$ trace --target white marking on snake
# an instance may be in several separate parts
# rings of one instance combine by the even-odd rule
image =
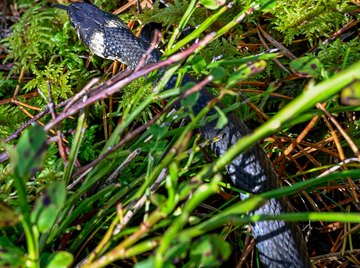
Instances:
[[[119,22],[119,21],[114,20],[110,20],[109,22],[108,20],[105,26],[106,27],[111,28],[124,27],[124,24]]]
[[[91,51],[95,54],[99,56],[104,58],[105,45],[104,40],[104,34],[101,32],[96,31],[91,37],[89,46]]]

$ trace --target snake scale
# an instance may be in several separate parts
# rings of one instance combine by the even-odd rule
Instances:
[[[135,36],[129,29],[117,16],[103,11],[91,4],[76,2],[66,7],[70,21],[83,43],[95,54],[103,58],[117,60],[126,64],[130,68],[134,69],[148,49],[149,44]],[[264,267],[311,267],[305,241],[299,228],[296,224],[282,221],[259,221],[251,224],[254,237],[261,261]],[[278,187],[277,176],[269,159],[260,145],[257,144],[246,152],[240,155],[227,166],[227,170],[231,179],[236,186],[252,194],[258,194]],[[223,155],[237,140],[250,133],[249,129],[241,119],[230,113],[228,117],[228,123],[220,130],[215,128],[215,122],[211,122],[202,127],[200,131],[205,139],[211,139],[215,137],[222,137],[217,141],[211,144],[211,149],[219,156]],[[289,211],[285,200],[272,199],[263,206],[251,213],[262,214],[278,214]],[[194,112],[198,113],[213,97],[207,89],[203,87],[200,97],[194,107]],[[147,59],[147,63],[153,63],[159,61],[162,55],[160,51],[155,49]],[[247,196],[241,195],[242,200]],[[167,85],[168,89],[172,85]]]

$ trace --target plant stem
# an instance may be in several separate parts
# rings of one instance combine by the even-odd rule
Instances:
[[[36,227],[33,228],[30,217],[30,207],[27,201],[27,197],[25,184],[22,178],[16,177],[14,180],[15,186],[17,190],[20,205],[20,209],[22,214],[21,222],[23,227],[26,238],[28,253],[28,258],[29,262],[27,263],[28,267],[33,268],[40,268],[39,259],[39,254],[38,235],[35,229]]]

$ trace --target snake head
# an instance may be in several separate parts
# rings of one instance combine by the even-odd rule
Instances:
[[[70,20],[71,24],[75,30],[79,38],[86,46],[90,48],[91,52],[103,58],[114,59],[114,57],[110,56],[106,52],[106,46],[107,38],[105,28],[122,28],[127,30],[127,27],[119,18],[112,14],[104,12],[94,5],[82,2],[74,2],[67,7],[68,16]]]
[[[148,49],[149,44],[135,36],[121,19],[114,15],[106,12],[91,4],[80,2],[73,2],[69,6],[55,5],[59,8],[66,10],[71,23],[81,41],[90,49],[92,53],[106,59],[117,60],[127,65],[131,68],[134,69]],[[152,63],[158,61],[161,56],[161,52],[155,49],[148,58],[146,63]]]

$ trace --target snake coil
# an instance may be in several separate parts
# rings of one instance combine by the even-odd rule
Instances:
[[[113,14],[105,12],[93,5],[86,3],[76,3],[71,4],[66,8],[71,23],[83,43],[95,54],[104,58],[117,60],[128,65],[129,68],[134,68],[148,49],[148,44],[135,36],[121,20]],[[260,259],[265,267],[295,267],[299,268],[310,267],[310,263],[305,242],[299,227],[295,224],[282,221],[259,221],[251,224],[253,235],[256,241],[256,245],[260,254]],[[258,143],[246,152],[241,154],[227,166],[227,170],[234,184],[252,194],[258,194],[273,189],[277,187],[277,176],[270,161]],[[211,148],[220,157],[239,139],[250,132],[242,120],[233,114],[228,114],[229,119],[227,125],[221,130],[216,129],[213,121],[200,128],[204,139],[211,139],[217,136],[222,137],[216,142],[212,143]],[[284,199],[272,199],[252,214],[271,214],[276,215],[289,210]],[[199,99],[194,107],[194,112],[198,113],[213,97],[206,88],[203,88]],[[161,52],[155,49],[148,59],[147,63],[157,62],[161,56]],[[242,200],[247,197],[245,195],[241,195]],[[189,75],[187,79],[191,79]]]

